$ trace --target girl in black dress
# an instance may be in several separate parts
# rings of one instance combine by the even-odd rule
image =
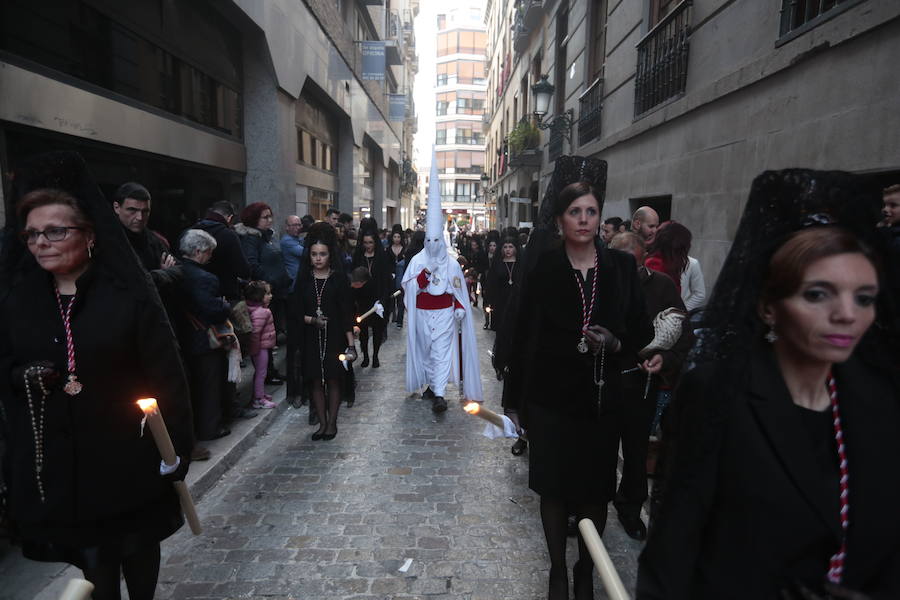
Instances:
[[[486,303],[491,309],[491,318],[490,329],[497,331],[505,315],[505,308],[514,285],[519,278],[521,270],[517,268],[517,259],[519,251],[517,238],[507,238],[503,243],[493,261],[485,277],[486,287],[485,293]]]
[[[533,269],[526,275],[513,336],[514,357],[509,363],[509,383],[514,389],[505,402],[506,414],[528,430],[531,449],[529,456],[529,487],[540,495],[540,511],[551,562],[548,599],[561,600],[569,598],[566,560],[567,514],[574,513],[579,519],[590,518],[601,533],[605,526],[608,505],[615,493],[618,442],[617,401],[622,392],[620,356],[639,350],[653,337],[633,256],[600,246],[598,239],[603,191],[589,182],[605,179],[605,163],[576,157],[562,157],[554,177],[563,188],[551,186],[552,218],[561,233],[562,241],[541,254],[537,248],[527,250],[536,259]],[[574,568],[574,588],[576,600],[593,599],[593,563],[579,535],[579,559]]]
[[[360,241],[354,254],[353,268],[365,267],[369,274],[369,280],[363,284],[361,296],[367,297],[372,300],[366,310],[372,307],[377,300],[388,311],[390,295],[392,291],[392,277],[394,270],[391,260],[379,240],[376,227],[360,232]],[[369,366],[368,342],[371,328],[373,341],[372,354],[372,368],[378,368],[380,364],[378,354],[385,337],[387,314],[380,316],[375,312],[360,323],[360,340],[363,358],[360,368]]]
[[[406,249],[407,247],[401,226],[395,223],[392,230],[390,244],[388,247],[388,256],[392,259],[394,267],[394,275],[392,289],[394,291],[402,289],[401,282],[406,263]],[[404,303],[402,295],[395,297],[391,303],[393,310],[394,320],[398,328],[402,327],[404,315]]]
[[[336,422],[341,396],[341,386],[345,378],[345,370],[338,356],[343,354],[350,363],[357,358],[352,330],[353,312],[349,282],[343,270],[333,228],[325,224],[318,224],[306,236],[308,251],[305,256],[302,272],[298,279],[301,289],[298,297],[304,326],[303,355],[303,377],[310,382],[312,401],[319,418],[320,429],[312,435],[312,440],[332,440],[337,434]]]

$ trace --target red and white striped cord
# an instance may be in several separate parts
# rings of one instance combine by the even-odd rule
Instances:
[[[74,294],[70,300],[65,310],[62,304],[62,300],[58,289],[56,289],[56,298],[65,329],[67,357],[67,370],[69,375],[74,375],[76,366],[75,357],[74,340],[71,327],[71,315],[75,299]]]
[[[588,328],[595,304],[596,298],[598,274],[598,257],[595,252],[594,268],[590,305],[587,304],[583,288],[579,279],[577,273],[573,273],[581,297],[583,312],[583,324],[582,333]]]
[[[846,554],[846,543],[849,520],[849,471],[840,416],[837,390],[834,377],[830,373],[828,381],[828,386],[831,402],[836,443],[839,460],[840,482],[840,517],[842,533],[841,545],[837,553],[831,557],[827,578],[830,582],[837,584],[841,582]]]

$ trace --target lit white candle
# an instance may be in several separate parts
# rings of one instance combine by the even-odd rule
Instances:
[[[624,585],[603,544],[596,527],[590,519],[584,518],[578,524],[579,530],[584,541],[598,570],[602,582],[610,600],[631,600]]]
[[[482,418],[497,426],[502,430],[505,428],[504,421],[502,416],[484,407],[480,403],[474,402],[469,402],[462,408],[468,413]]]
[[[176,465],[178,459],[169,434],[155,398],[144,398],[136,402],[144,413],[162,460],[167,466],[172,467]],[[177,481],[173,484],[178,495],[183,513],[194,535],[199,535],[202,531],[196,509],[185,482]]]

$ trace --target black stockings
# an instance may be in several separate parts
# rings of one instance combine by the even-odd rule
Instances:
[[[568,600],[568,578],[566,562],[567,524],[569,508],[565,501],[540,497],[540,512],[551,564],[548,595],[548,600]],[[578,538],[579,559],[574,568],[574,587],[576,600],[593,600],[593,562],[579,533]],[[606,505],[597,505],[579,504],[574,507],[577,520],[588,518],[593,521],[601,536],[605,526],[607,515]]]
[[[115,563],[103,564],[95,568],[83,570],[85,578],[94,584],[95,588],[91,596],[93,600],[121,600],[121,574],[124,576],[130,600],[153,600],[158,579],[160,560],[160,547],[158,542],[124,558],[121,563]]]
[[[365,360],[369,355],[368,351],[369,333],[370,326],[372,330],[373,346],[373,358],[378,358],[379,351],[384,339],[384,322],[369,325],[363,324],[360,329],[359,339],[362,353]]]
[[[320,427],[317,433],[324,434],[331,434],[337,432],[336,421],[341,398],[341,390],[340,381],[336,379],[330,379],[326,381],[327,393],[327,413],[326,410],[326,404],[325,391],[320,380],[314,380],[312,383],[312,401],[319,418]]]

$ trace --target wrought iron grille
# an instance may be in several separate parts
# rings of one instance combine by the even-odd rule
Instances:
[[[578,144],[583,145],[599,136],[601,131],[601,117],[602,101],[603,79],[598,79],[579,99]]]
[[[782,0],[780,27],[780,34],[784,35],[794,30],[828,12],[837,9],[838,5],[847,3],[850,0]]]
[[[561,128],[555,127],[551,127],[548,145],[548,157],[551,162],[563,154],[563,142],[565,138],[565,133]]]
[[[662,102],[684,92],[686,87],[691,16],[691,0],[684,0],[681,4],[659,22],[639,43],[637,49],[638,53],[635,94],[635,116],[637,117]]]

